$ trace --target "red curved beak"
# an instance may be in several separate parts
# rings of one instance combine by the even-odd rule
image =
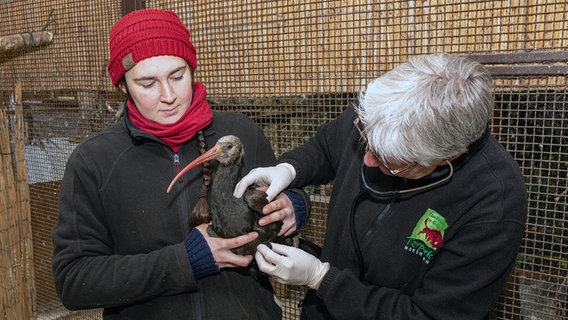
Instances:
[[[180,179],[183,175],[193,168],[203,163],[217,158],[221,153],[222,155],[222,150],[216,145],[210,149],[197,158],[180,171],[173,179],[169,185],[167,189],[167,193],[169,193],[176,181]]]

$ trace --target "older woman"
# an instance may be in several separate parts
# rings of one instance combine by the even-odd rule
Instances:
[[[482,65],[462,57],[446,54],[433,54],[414,57],[369,84],[356,107],[347,109],[335,120],[321,127],[314,138],[305,145],[283,155],[276,167],[256,169],[242,179],[236,190],[237,197],[251,181],[273,182],[267,192],[272,197],[285,187],[334,182],[329,207],[327,230],[321,260],[298,249],[273,245],[272,250],[263,244],[258,247],[256,259],[261,269],[283,283],[304,284],[310,287],[303,305],[302,319],[481,319],[486,316],[500,293],[514,264],[523,233],[527,209],[526,188],[518,165],[487,129],[493,111],[492,78]]]

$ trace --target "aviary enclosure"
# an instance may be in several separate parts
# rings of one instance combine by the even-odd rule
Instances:
[[[516,158],[524,173],[530,196],[528,224],[513,274],[491,314],[491,319],[568,319],[568,104],[567,100],[568,46],[568,6],[564,0],[452,1],[359,1],[295,1],[138,1],[0,0],[0,143],[1,148],[0,203],[0,319],[100,319],[100,310],[71,312],[64,309],[55,295],[51,273],[51,230],[56,220],[58,190],[67,155],[83,138],[115,122],[124,98],[113,88],[105,71],[109,29],[123,13],[145,7],[173,9],[192,31],[192,40],[198,49],[197,79],[206,84],[213,109],[238,111],[249,115],[263,127],[278,154],[301,144],[311,136],[319,125],[337,116],[371,80],[413,55],[442,51],[471,56],[489,67],[495,78],[496,108],[492,132]],[[325,215],[330,185],[308,187],[314,204],[314,211],[304,234],[320,243],[325,230]],[[285,319],[297,319],[297,304],[304,288],[277,286],[277,292],[284,302]]]

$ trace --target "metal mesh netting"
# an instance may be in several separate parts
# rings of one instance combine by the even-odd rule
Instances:
[[[25,129],[26,170],[30,196],[35,300],[34,310],[40,319],[100,319],[100,310],[71,312],[64,309],[55,295],[51,273],[51,230],[57,218],[57,196],[66,158],[83,138],[114,123],[123,98],[112,86],[106,71],[108,34],[112,25],[122,14],[122,6],[142,5],[175,10],[189,28],[198,53],[197,79],[206,85],[212,109],[243,112],[262,125],[278,155],[301,144],[314,134],[318,126],[336,117],[371,80],[413,55],[443,51],[471,56],[490,66],[495,78],[496,112],[491,128],[495,136],[515,157],[524,173],[529,192],[529,215],[524,239],[514,271],[491,315],[491,319],[568,319],[568,219],[567,215],[568,109],[566,94],[566,56],[561,55],[568,44],[568,9],[565,1],[456,1],[449,5],[442,1],[211,1],[28,1],[0,1],[0,37],[44,30],[54,34],[51,43],[0,51],[0,102],[11,124],[15,123],[15,86],[21,84]],[[308,187],[315,208],[303,233],[321,244],[325,231],[325,218],[330,185]],[[297,305],[304,288],[276,285],[277,293],[284,303],[285,319],[298,319]],[[0,224],[3,253],[18,249],[12,242],[6,248],[5,235],[12,230]],[[0,276],[13,272],[14,262],[4,260],[0,267]],[[9,292],[19,288],[3,282],[0,291]]]

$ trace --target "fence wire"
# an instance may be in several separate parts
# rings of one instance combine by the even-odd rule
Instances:
[[[563,52],[568,45],[568,9],[565,0],[455,1],[361,1],[178,1],[143,1],[144,6],[175,10],[189,28],[198,53],[197,79],[206,85],[213,110],[244,112],[262,126],[278,155],[307,141],[320,125],[338,116],[370,81],[413,55],[443,51],[481,58],[499,54],[490,64],[500,67],[494,69],[496,109],[491,131],[515,158],[523,171],[529,192],[529,213],[526,231],[514,271],[491,313],[491,319],[568,319],[568,112],[565,64],[567,59],[519,59],[519,54],[539,54],[539,58]],[[23,1],[0,1],[0,37],[43,30],[53,33],[53,40],[47,44],[0,51],[0,105],[13,118],[13,96],[16,83],[22,83],[22,102],[25,118],[27,178],[29,182],[35,280],[35,311],[39,319],[101,319],[101,310],[71,312],[62,307],[54,292],[51,270],[51,230],[57,218],[57,198],[66,158],[77,144],[88,135],[115,123],[123,98],[113,87],[105,71],[109,31],[114,22],[121,16],[123,1]],[[324,233],[330,185],[308,187],[315,208],[303,233],[321,244]],[[298,319],[298,305],[305,288],[275,284],[277,293],[284,303],[285,319]]]

